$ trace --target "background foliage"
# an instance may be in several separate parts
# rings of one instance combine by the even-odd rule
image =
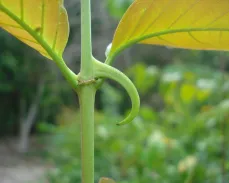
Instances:
[[[229,104],[227,97],[228,89],[227,75],[220,72],[214,72],[209,68],[204,71],[200,67],[192,66],[187,67],[179,64],[175,65],[170,65],[163,69],[159,69],[154,66],[148,66],[149,72],[145,72],[146,65],[139,63],[130,68],[127,73],[135,73],[133,79],[141,94],[141,98],[145,99],[138,117],[132,124],[120,128],[113,124],[120,119],[120,112],[116,112],[122,105],[123,98],[117,97],[116,89],[109,85],[105,85],[102,90],[102,94],[106,100],[108,98],[117,101],[112,101],[112,112],[110,109],[110,104],[104,101],[105,112],[99,111],[96,112],[96,147],[95,151],[96,157],[96,174],[97,180],[101,175],[104,175],[115,178],[121,183],[131,182],[135,183],[164,182],[221,182],[228,179],[228,148],[227,140],[228,136],[227,119]],[[53,147],[51,151],[52,157],[57,164],[58,169],[50,175],[50,179],[54,182],[62,182],[71,183],[80,181],[80,171],[76,174],[75,169],[80,170],[80,149],[76,147],[76,143],[80,146],[80,141],[79,137],[80,129],[78,118],[79,114],[75,109],[65,108],[57,119],[59,124],[57,136],[54,136]],[[151,81],[149,84],[144,81]]]
[[[142,103],[140,114],[132,124],[118,128],[115,124],[128,112],[130,105],[128,97],[123,89],[114,82],[107,81],[96,96],[95,151],[95,160],[96,182],[102,176],[111,177],[121,183],[147,183],[151,182],[166,183],[223,183],[229,181],[228,138],[229,134],[228,119],[229,108],[228,53],[222,52],[192,51],[152,46],[137,45],[125,51],[116,61],[115,66],[126,73],[130,77],[137,87],[141,97]],[[50,134],[46,141],[48,148],[48,159],[52,161],[56,168],[47,175],[51,183],[74,183],[80,181],[80,133],[78,105],[76,97],[59,73],[53,63],[42,58],[34,51],[7,34],[1,30],[0,37],[1,44],[0,65],[0,137],[18,135],[20,119],[26,116],[35,98],[35,94],[40,83],[44,81],[44,90],[40,99],[36,121],[32,129],[32,134]],[[111,41],[111,37],[119,19],[125,11],[132,0],[100,0],[92,2],[93,18],[93,40],[94,54],[99,60],[104,60],[104,50]],[[69,43],[65,53],[67,64],[77,73],[79,67],[80,49],[79,45],[80,17],[79,2],[68,0],[66,6],[70,14],[71,32]]]

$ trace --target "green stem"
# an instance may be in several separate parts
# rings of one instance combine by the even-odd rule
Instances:
[[[77,75],[69,69],[64,60],[60,57],[57,61],[56,59],[56,62],[55,62],[58,67],[62,73],[65,78],[74,90],[76,91],[76,90],[78,86],[78,75]]]
[[[79,98],[80,103],[81,119],[81,150],[82,172],[82,183],[94,183],[94,103],[96,90],[93,82],[91,83],[85,85],[80,85],[77,91]],[[81,67],[78,79],[80,83],[89,83],[87,82],[94,78],[94,70],[92,57],[91,34],[91,0],[81,0]]]
[[[81,0],[81,68],[80,75],[81,79],[85,80],[92,79],[93,74],[92,55],[91,35],[91,11],[90,4],[91,4],[90,0]]]
[[[121,125],[126,124],[132,121],[138,114],[140,106],[140,101],[138,92],[136,88],[129,78],[124,74],[118,70],[106,64],[100,62],[94,59],[95,75],[95,77],[100,78],[108,78],[116,81],[120,84],[125,88],[127,92],[130,97],[132,104],[132,108],[128,116],[122,121],[117,124],[117,125]]]
[[[81,151],[82,171],[82,183],[94,183],[94,111],[95,91],[96,91],[94,86],[92,85],[85,85],[87,86],[82,86],[79,90],[80,111],[81,117]]]

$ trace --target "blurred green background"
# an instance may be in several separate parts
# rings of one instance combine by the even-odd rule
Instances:
[[[107,81],[98,92],[96,97],[95,132],[95,170],[96,182],[103,176],[110,177],[121,183],[229,183],[229,123],[229,61],[229,53],[225,52],[183,50],[156,46],[136,45],[124,51],[116,60],[114,66],[126,73],[134,83],[139,91],[142,103],[139,115],[131,124],[119,127],[114,124],[127,114],[130,107],[130,101],[123,88],[113,81]],[[17,141],[17,152],[23,153],[27,156],[35,156],[51,164],[52,169],[46,172],[46,180],[51,183],[73,183],[80,182],[80,131],[78,102],[77,97],[62,77],[54,63],[45,59],[34,51],[3,31],[0,34],[1,49],[0,60],[0,139],[4,142],[11,137]],[[112,36],[119,20],[132,0],[92,0],[93,53],[95,57],[102,61],[106,58],[104,54],[107,45],[112,41]],[[79,72],[80,58],[80,9],[79,0],[66,0],[65,2],[69,15],[71,30],[69,41],[64,57],[68,65],[75,72]],[[31,142],[32,137],[36,138],[37,143],[35,149]]]

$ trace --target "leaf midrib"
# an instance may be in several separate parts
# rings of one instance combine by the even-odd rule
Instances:
[[[128,47],[132,45],[140,42],[144,40],[146,40],[150,38],[157,37],[170,34],[190,32],[206,31],[210,31],[214,32],[218,31],[225,32],[229,32],[229,28],[188,28],[186,29],[181,29],[165,30],[158,32],[156,32],[142,36],[141,37],[130,40],[129,39],[126,43],[128,44],[124,44],[120,46],[119,46],[113,53],[111,49],[111,54],[107,59],[106,63],[110,63],[118,53],[119,53]]]
[[[60,59],[60,58],[52,49],[43,38],[42,36],[39,36],[37,32],[36,32],[28,25],[13,13],[2,4],[0,2],[0,11],[1,11],[7,15],[17,23],[26,31],[41,45],[53,60],[54,61],[56,61]]]

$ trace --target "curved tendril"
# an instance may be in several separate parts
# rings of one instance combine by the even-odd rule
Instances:
[[[138,92],[136,88],[129,78],[124,74],[115,68],[112,67],[106,64],[100,62],[94,59],[94,67],[95,71],[94,72],[94,76],[100,78],[108,78],[114,80],[123,86],[126,90],[131,100],[132,104],[132,108],[130,112],[126,118],[122,121],[118,123],[117,124],[117,125],[121,125],[129,123],[137,116],[139,111],[140,105],[140,101]]]
[[[110,56],[110,51],[112,47],[112,43],[110,43],[107,47],[105,52],[106,60],[105,59],[105,64],[110,65],[111,65],[113,61],[115,56]],[[104,79],[100,79],[97,81],[96,88],[99,89],[100,88],[104,81]]]

